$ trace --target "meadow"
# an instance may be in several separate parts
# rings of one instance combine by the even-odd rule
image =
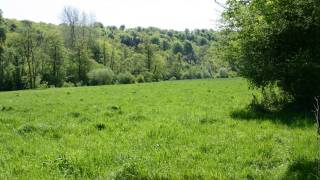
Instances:
[[[317,140],[315,121],[311,115],[291,112],[263,113],[254,112],[247,108],[251,101],[253,90],[249,90],[247,81],[241,78],[229,79],[172,81],[140,84],[34,90],[0,92],[0,179],[302,179],[319,179],[319,144]]]

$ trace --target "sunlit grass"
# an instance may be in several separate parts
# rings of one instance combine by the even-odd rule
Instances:
[[[275,115],[255,116],[245,110],[250,101],[252,92],[248,90],[246,81],[242,79],[228,79],[224,80],[211,80],[177,81],[143,84],[35,90],[0,93],[0,179],[7,178],[29,179],[66,178],[83,178],[87,179],[104,178],[188,179],[229,179],[250,178],[259,179],[296,178],[313,179],[317,177],[317,155],[318,149],[315,126],[312,118],[300,114],[279,116]]]

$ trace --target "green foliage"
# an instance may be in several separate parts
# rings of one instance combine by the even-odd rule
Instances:
[[[242,75],[249,79],[256,87],[263,88],[272,85],[276,85],[293,97],[298,102],[311,105],[313,101],[313,97],[319,95],[320,89],[319,81],[320,79],[319,69],[320,71],[319,57],[319,53],[315,53],[320,49],[320,39],[318,35],[320,34],[320,1],[316,0],[310,0],[306,1],[296,0],[285,1],[281,0],[262,0],[242,1],[230,0],[228,3],[229,7],[224,15],[231,30],[236,30],[236,38],[231,39],[230,44],[234,44],[239,55],[238,58],[240,64]]]
[[[63,85],[63,87],[74,87],[75,85],[73,83],[69,82],[64,82]]]
[[[146,72],[143,74],[145,82],[153,82],[154,80],[153,75],[154,74],[150,72]]]
[[[151,36],[150,42],[153,44],[160,46],[160,38],[157,36],[153,36],[152,38]]]
[[[135,78],[131,73],[127,72],[123,73],[120,73],[117,77],[117,82],[121,84],[130,84],[135,83]]]
[[[12,84],[9,83],[12,82],[12,75],[8,74],[9,73],[5,72],[8,67],[8,62],[5,61],[5,55],[4,57],[5,50],[4,45],[6,38],[6,31],[4,25],[2,14],[2,10],[0,8],[0,90],[5,89]]]
[[[136,77],[136,82],[140,83],[144,83],[145,81],[144,76],[140,74]]]
[[[101,85],[112,84],[114,82],[115,76],[112,70],[111,70],[107,68],[102,68],[104,69],[95,69],[91,71],[88,73],[89,83],[91,85]]]
[[[175,42],[173,45],[172,49],[174,54],[181,53],[183,53],[183,47],[181,43],[179,42]]]
[[[192,67],[189,69],[183,74],[182,79],[200,79],[202,78],[202,74],[201,69],[200,69],[196,67]]]
[[[199,44],[197,45],[203,46],[208,44],[208,40],[204,37],[200,37],[197,42]]]
[[[48,58],[46,62],[42,63],[44,68],[42,74],[42,81],[46,81],[49,85],[53,85],[57,87],[61,87],[62,86],[65,79],[65,50],[63,46],[63,41],[60,35],[56,32],[49,32],[46,36],[45,34],[44,43],[44,49],[48,56],[45,58]]]
[[[229,76],[228,69],[226,68],[220,68],[219,71],[219,77],[222,78],[227,78]]]
[[[168,40],[164,39],[161,41],[161,49],[164,51],[168,50],[172,47],[171,46]]]
[[[260,94],[253,94],[253,98],[251,104],[250,103],[250,108],[251,108],[258,112],[265,112],[269,113],[281,110],[282,109],[284,109],[284,104],[285,106],[286,102],[290,101],[289,97],[285,95],[285,93],[280,89],[276,87],[272,86],[268,86],[263,89]]]
[[[109,69],[114,72],[114,77],[127,72],[140,78],[140,82],[151,82],[167,80],[175,78],[179,79],[186,78],[190,79],[214,77],[220,67],[229,67],[229,63],[222,63],[222,59],[215,47],[215,37],[218,33],[212,30],[201,30],[197,29],[193,31],[187,30],[183,31],[165,30],[153,27],[147,28],[130,28],[110,26],[105,27],[102,23],[93,21],[89,15],[72,7],[64,7],[61,17],[63,24],[57,25],[0,18],[1,47],[0,72],[0,90],[32,89],[47,83],[48,87],[61,87],[65,84],[72,84],[77,86],[93,84],[106,84],[91,78],[98,76],[93,75],[96,69]]]
[[[141,42],[141,41],[140,37],[135,34],[131,35],[124,34],[126,35],[122,35],[120,36],[121,42],[121,43],[131,47],[137,47]]]

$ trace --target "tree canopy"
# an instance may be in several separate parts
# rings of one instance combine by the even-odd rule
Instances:
[[[247,78],[257,87],[264,88],[270,85],[275,85],[279,87],[288,95],[298,102],[305,102],[310,104],[313,97],[319,95],[320,89],[320,52],[320,1],[316,0],[247,0],[243,1],[233,0],[227,0],[228,7],[224,13],[224,17],[227,25],[225,30],[231,34],[235,34],[228,43],[228,55],[231,52],[237,54],[235,60],[240,66],[242,75]]]
[[[11,90],[52,86],[57,87],[66,86],[95,85],[126,82],[145,82],[175,79],[187,79],[220,77],[219,68],[224,68],[232,70],[228,64],[219,63],[213,52],[218,33],[212,30],[201,29],[180,31],[159,29],[154,27],[144,28],[140,27],[134,28],[127,28],[123,25],[119,27],[113,26],[105,26],[89,15],[72,7],[65,7],[62,12],[60,25],[22,21],[0,18],[0,90]]]

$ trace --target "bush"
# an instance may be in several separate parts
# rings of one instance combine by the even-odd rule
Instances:
[[[152,82],[153,80],[153,73],[149,72],[145,72],[144,74],[144,78],[145,82]]]
[[[200,76],[201,79],[201,74],[202,73],[191,70],[187,70],[189,71],[184,72],[182,76],[182,79],[197,79],[197,76]]]
[[[225,68],[220,68],[219,71],[219,77],[222,78],[228,78],[229,77],[228,70]]]
[[[292,101],[292,98],[288,94],[277,87],[273,85],[274,86],[270,85],[261,90],[261,96],[255,95],[257,94],[252,94],[253,98],[251,103],[249,107],[253,110],[257,112],[269,112],[267,113],[279,111],[284,108],[287,103],[288,102]]]
[[[125,73],[120,73],[117,78],[118,82],[118,83],[123,84],[130,84],[135,83],[135,78],[131,73],[127,72]]]
[[[40,89],[44,89],[49,88],[48,82],[43,81],[43,82],[40,83],[37,88]]]
[[[114,80],[114,75],[113,71],[107,68],[102,68],[104,69],[97,69],[93,70],[88,73],[89,83],[91,85],[99,85],[112,84]]]
[[[202,73],[201,77],[204,78],[212,78],[211,74],[206,70],[203,70]]]
[[[203,73],[200,71],[194,71],[196,72],[192,72],[192,79],[201,79],[203,77]]]
[[[182,80],[187,79],[191,79],[189,77],[189,73],[187,72],[183,72],[181,76],[181,77]]]
[[[237,77],[238,75],[239,74],[235,71],[230,71],[228,74],[229,77]]]
[[[140,74],[140,75],[137,76],[136,81],[139,83],[144,83],[145,82],[144,77],[144,76]]]
[[[74,87],[75,85],[73,83],[69,82],[64,82],[63,85],[63,87]]]
[[[158,72],[154,73],[153,76],[152,81],[155,82],[159,82],[164,79],[162,74]]]

